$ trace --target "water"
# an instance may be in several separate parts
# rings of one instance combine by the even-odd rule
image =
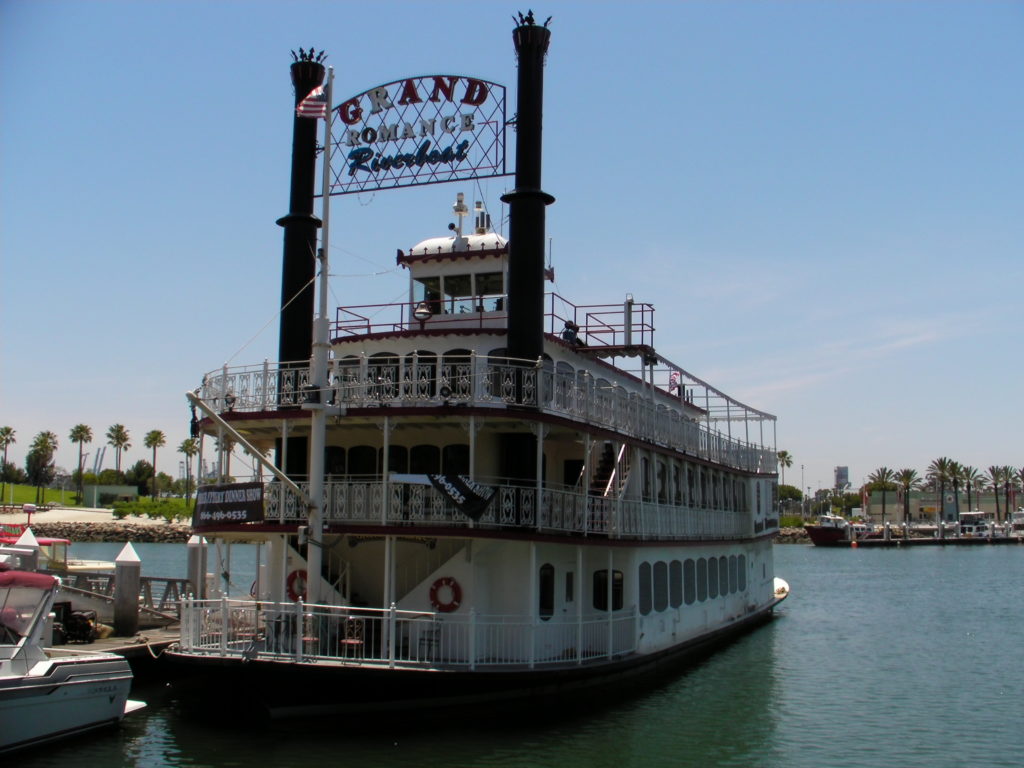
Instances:
[[[224,729],[182,718],[156,688],[136,693],[153,704],[146,714],[127,719],[121,728],[19,757],[21,767],[82,765],[158,767],[264,765],[301,768],[315,766],[520,766],[562,768],[658,768],[672,766],[756,766],[760,768],[1020,766],[1024,761],[1018,735],[1024,718],[1024,656],[1022,652],[1024,547],[925,548],[912,551],[823,549],[791,545],[775,547],[777,572],[790,582],[793,592],[772,622],[655,690],[587,712],[568,712],[556,718],[532,712],[516,723],[499,716],[469,727],[458,718],[421,724],[407,717],[383,719],[378,727],[335,725],[306,733],[307,723],[293,723],[260,730]],[[146,574],[174,575],[149,568],[149,547],[171,567],[182,567],[184,548],[176,545],[140,545]],[[233,581],[245,582],[240,556],[233,551]],[[82,557],[101,556],[76,545]]]

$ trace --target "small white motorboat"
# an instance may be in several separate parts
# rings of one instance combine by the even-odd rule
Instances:
[[[130,667],[123,657],[107,653],[46,650],[48,619],[59,584],[59,579],[46,574],[8,570],[0,572],[0,753],[31,746],[119,722],[125,714],[145,705],[128,699],[132,678]]]

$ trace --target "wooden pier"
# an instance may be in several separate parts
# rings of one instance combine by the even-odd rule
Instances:
[[[114,653],[123,657],[130,663],[134,677],[138,680],[150,680],[161,677],[164,666],[159,663],[161,654],[172,644],[177,642],[180,636],[180,629],[176,626],[171,627],[148,629],[142,631],[133,637],[109,637],[95,640],[90,643],[70,643],[51,647],[46,649],[47,654],[53,656],[79,655],[100,652]]]

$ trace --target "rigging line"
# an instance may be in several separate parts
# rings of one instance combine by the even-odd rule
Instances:
[[[288,301],[277,310],[260,329],[233,354],[226,360],[225,364],[230,363],[256,339],[261,335],[272,322],[280,317],[280,314],[308,288],[317,278],[316,274],[310,280],[299,289],[296,292]]]

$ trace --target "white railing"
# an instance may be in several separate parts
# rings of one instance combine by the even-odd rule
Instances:
[[[504,358],[497,359],[472,353],[467,356],[363,356],[332,360],[329,387],[323,392],[309,392],[309,364],[293,363],[222,369],[204,375],[200,397],[218,411],[269,411],[281,407],[301,407],[309,396],[332,406],[358,407],[460,404],[477,407],[502,407],[513,404],[536,406],[551,414],[594,425],[724,465],[749,471],[773,473],[778,465],[774,449],[732,438],[684,415],[681,404],[676,407],[652,400],[649,392],[631,391],[621,384],[594,378],[588,370],[561,372]]]
[[[592,613],[576,618],[487,615],[470,611],[459,615],[389,609],[379,609],[218,599],[201,600],[183,599],[180,649],[189,654],[303,662],[323,660],[344,663],[408,667],[463,668],[568,665],[606,660],[633,652],[636,646],[637,612],[632,608],[606,613]]]
[[[544,489],[538,511],[536,488],[481,482],[495,488],[495,495],[482,516],[471,525],[477,528],[539,531],[643,540],[717,540],[749,537],[754,534],[750,513],[729,510],[697,508],[632,500],[622,501],[569,490]],[[468,528],[471,522],[448,497],[429,485],[378,480],[364,481],[332,481],[325,483],[324,522],[390,526],[400,525]],[[267,483],[265,493],[266,519],[283,523],[305,523],[306,512],[298,497],[278,483]],[[302,491],[308,491],[308,484],[299,483]]]

